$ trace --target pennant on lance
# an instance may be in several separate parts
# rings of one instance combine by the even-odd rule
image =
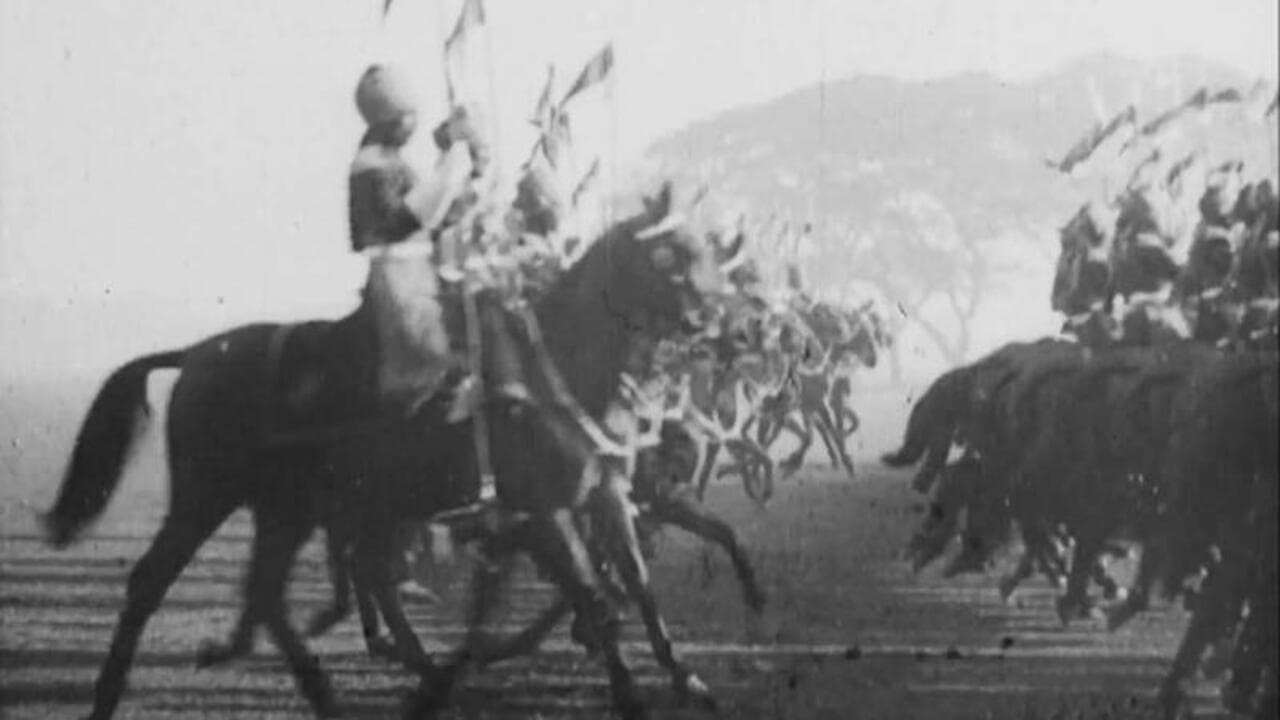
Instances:
[[[1136,120],[1136,108],[1131,105],[1112,118],[1105,124],[1099,123],[1085,136],[1076,142],[1061,160],[1057,162],[1049,161],[1049,165],[1067,174],[1086,161],[1110,138],[1125,130],[1131,130]],[[1121,151],[1127,149],[1127,144]]]
[[[555,67],[549,64],[547,72],[547,80],[535,106],[534,116],[530,122],[544,133],[549,131],[554,121],[555,109],[552,98],[555,76]]]
[[[573,191],[571,197],[571,204],[574,208],[578,206],[582,198],[599,175],[601,160],[597,157],[592,163]]]
[[[565,105],[573,97],[587,89],[603,81],[611,71],[614,59],[612,43],[609,43],[588,62],[561,102],[561,106]]]
[[[472,53],[470,47],[476,29],[486,23],[482,0],[464,0],[457,22],[444,44],[446,91],[451,105],[467,99],[473,100],[476,98],[459,98],[459,93],[473,93],[478,89],[470,87],[469,74],[475,71],[474,63],[469,57]]]

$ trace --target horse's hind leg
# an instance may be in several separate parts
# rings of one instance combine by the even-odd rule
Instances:
[[[274,513],[269,519],[264,516],[258,527],[260,541],[255,550],[258,561],[254,582],[253,594],[249,601],[255,607],[276,645],[284,655],[299,685],[300,690],[320,717],[336,717],[338,713],[336,701],[328,678],[297,632],[288,621],[284,598],[289,574],[298,552],[314,528],[311,517],[287,517],[280,513]],[[255,508],[255,513],[263,513],[263,508]]]
[[[371,593],[392,635],[394,642],[393,656],[414,672],[425,672],[431,667],[431,661],[412,629],[404,612],[391,569],[392,553],[397,551],[394,532],[384,532],[379,528],[368,529],[357,544],[354,560],[359,595]],[[371,653],[376,652],[374,643],[378,642],[375,635],[372,639],[367,636]]]
[[[258,605],[263,597],[262,586],[272,580],[264,574],[273,570],[264,563],[271,551],[269,544],[279,541],[276,536],[257,527],[261,516],[255,512],[254,519],[256,528],[243,593],[245,604],[236,627],[226,643],[205,642],[197,652],[196,666],[202,668],[218,665],[252,654],[255,631],[260,623],[264,622],[264,609]],[[332,536],[329,536],[330,573],[335,577],[335,596],[349,595],[349,582],[340,553],[336,551]],[[314,627],[324,611],[311,622]],[[331,627],[332,623],[327,627],[321,628],[317,634]],[[340,602],[339,597],[335,597],[335,606]]]
[[[367,651],[371,657],[399,661],[400,655],[393,639],[382,635],[379,608],[375,598],[375,593],[365,576],[361,575],[359,568],[349,557],[345,564],[346,571],[352,579],[355,600]]]
[[[326,531],[326,545],[328,566],[333,589],[333,596],[331,605],[317,612],[308,623],[306,633],[310,637],[317,637],[327,632],[350,615],[352,586],[351,573],[346,557],[346,540],[330,526]]]
[[[197,652],[195,663],[196,667],[201,669],[216,666],[251,654],[253,650],[255,634],[259,621],[256,609],[248,599],[252,596],[255,571],[253,567],[256,563],[256,551],[250,561],[251,567],[245,578],[244,593],[245,603],[236,625],[227,642],[221,643],[209,640],[202,643]]]
[[[105,720],[113,715],[125,688],[127,674],[134,657],[138,641],[147,621],[158,607],[170,586],[189,562],[195,552],[222,523],[235,507],[235,502],[222,501],[174,504],[149,549],[136,564],[128,579],[125,607],[121,613],[108,653],[95,684],[92,720]]]

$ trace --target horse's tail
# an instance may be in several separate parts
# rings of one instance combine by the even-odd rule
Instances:
[[[970,384],[970,366],[950,370],[938,378],[917,401],[911,411],[904,436],[903,444],[899,449],[881,456],[882,463],[890,467],[899,468],[914,464],[933,446],[945,440],[948,448],[958,425]]]
[[[73,541],[86,525],[101,514],[118,483],[127,454],[149,409],[146,404],[146,379],[153,369],[180,367],[186,351],[171,351],[146,356],[133,360],[113,372],[99,390],[78,433],[70,462],[54,505],[42,518],[48,540],[54,547],[63,548]]]

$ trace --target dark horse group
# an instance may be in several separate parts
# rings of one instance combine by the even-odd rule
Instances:
[[[271,441],[268,423],[291,349],[278,347],[278,326],[259,324],[230,330],[183,349],[135,359],[112,373],[89,408],[55,505],[44,518],[52,542],[60,547],[72,541],[103,511],[115,488],[145,405],[146,378],[153,369],[176,368],[180,373],[170,399],[167,429],[171,506],[159,532],[128,578],[126,601],[94,689],[93,718],[109,718],[118,706],[143,628],[196,550],[240,507],[252,512],[254,530],[243,623],[229,647],[206,648],[205,658],[226,659],[246,650],[254,625],[264,625],[286,658],[302,692],[321,717],[340,712],[326,674],[287,618],[285,592],[289,572],[303,543],[322,525],[347,550],[359,597],[375,603],[392,631],[399,655],[422,676],[420,686],[405,702],[407,717],[429,717],[445,705],[462,672],[529,648],[570,610],[577,614],[582,636],[605,660],[615,707],[626,718],[643,716],[643,707],[619,646],[613,587],[602,567],[621,578],[627,597],[639,603],[656,654],[684,698],[710,702],[706,686],[676,659],[654,602],[632,515],[631,486],[622,461],[600,453],[585,425],[554,403],[495,398],[482,403],[498,500],[458,532],[480,540],[487,559],[476,576],[468,633],[460,649],[446,658],[428,657],[405,618],[389,567],[398,522],[418,521],[474,503],[480,490],[471,421],[447,422],[448,401],[427,402],[412,418],[357,426],[292,442]],[[624,366],[656,341],[700,332],[720,285],[724,248],[680,227],[667,186],[642,212],[613,226],[524,313],[513,312],[494,298],[480,297],[481,334],[506,332],[519,339],[525,366],[550,365],[549,372],[529,375],[534,398],[568,394],[589,422],[600,420],[615,402]],[[517,553],[527,553],[564,596],[526,632],[512,638],[494,638],[481,631],[504,587]],[[341,342],[344,321],[309,324],[313,340]]]
[[[1064,624],[1089,613],[1091,580],[1103,587],[1109,628],[1116,629],[1147,607],[1157,582],[1168,599],[1183,595],[1193,615],[1157,698],[1168,717],[1176,715],[1186,682],[1213,648],[1204,670],[1210,677],[1231,670],[1222,698],[1231,709],[1261,718],[1277,717],[1277,514],[1280,359],[1276,344],[1277,207],[1268,183],[1260,193],[1241,194],[1245,236],[1234,262],[1227,257],[1223,296],[1247,292],[1248,306],[1229,323],[1212,324],[1202,301],[1191,339],[1179,338],[1148,313],[1126,315],[1122,333],[1098,332],[1114,294],[1122,294],[1127,258],[1110,254],[1095,231],[1090,242],[1075,244],[1071,235],[1089,220],[1081,214],[1065,228],[1054,299],[1082,312],[1078,341],[1054,340],[1012,344],[938,378],[912,409],[903,447],[883,459],[891,467],[922,463],[913,484],[921,493],[933,493],[933,510],[911,542],[918,568],[941,555],[965,516],[962,550],[948,572],[982,570],[1016,523],[1025,550],[1015,570],[999,582],[1005,598],[1037,569],[1066,587],[1056,606]],[[1133,586],[1123,589],[1108,575],[1103,557],[1125,552],[1124,543],[1139,545],[1143,551]],[[1261,195],[1263,205],[1243,202]]]

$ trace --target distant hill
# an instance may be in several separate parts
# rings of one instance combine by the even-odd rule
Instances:
[[[724,112],[659,140],[650,150],[651,159],[706,177],[717,190],[806,214],[811,200],[818,216],[866,216],[899,189],[923,190],[937,196],[957,217],[962,232],[985,234],[1020,217],[1037,218],[1062,208],[1064,182],[1042,164],[1045,157],[1061,155],[1094,121],[1091,82],[1110,114],[1133,102],[1148,117],[1182,100],[1200,86],[1246,86],[1254,80],[1225,67],[1191,57],[1178,57],[1154,66],[1110,55],[1084,57],[1048,74],[1020,83],[1003,82],[988,74],[963,74],[930,81],[906,81],[878,76],[857,76],[799,90],[765,103]]]
[[[984,309],[1036,311],[1035,318],[987,329],[984,345],[1010,339],[999,334],[1046,327],[1048,279],[1057,245],[1056,229],[1082,201],[1068,180],[1045,165],[1044,158],[1058,158],[1094,124],[1098,99],[1108,115],[1134,103],[1141,122],[1182,101],[1201,86],[1248,88],[1256,79],[1196,57],[1182,56],[1147,64],[1108,54],[1083,57],[1025,82],[1005,82],[987,74],[967,73],[928,81],[908,81],[879,76],[856,76],[798,90],[767,102],[724,112],[662,138],[649,149],[648,160],[662,172],[708,182],[715,194],[758,215],[772,213],[817,223],[816,245],[804,264],[816,289],[838,291],[851,275],[849,237],[861,237],[858,242],[893,243],[895,236],[952,234],[987,259],[998,258],[982,278],[998,296],[982,298]],[[930,258],[920,257],[919,272],[927,272]]]

